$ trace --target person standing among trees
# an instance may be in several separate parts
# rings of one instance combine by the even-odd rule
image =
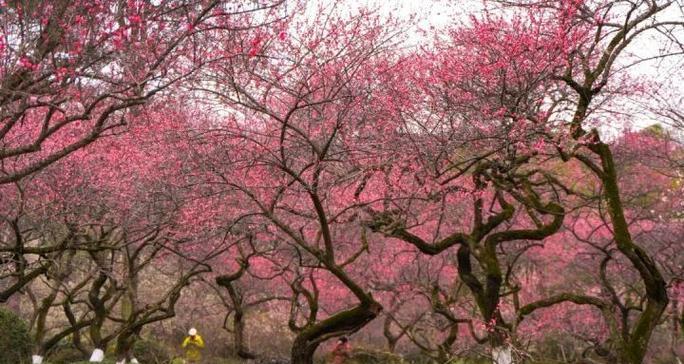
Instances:
[[[338,339],[337,346],[333,349],[332,354],[333,358],[332,359],[332,364],[341,364],[345,363],[347,359],[351,356],[351,347],[348,341],[348,337],[343,336]]]
[[[191,328],[188,333],[188,336],[184,340],[181,347],[185,349],[185,358],[187,363],[201,363],[201,349],[204,349],[205,344],[201,336],[197,332],[196,328]]]

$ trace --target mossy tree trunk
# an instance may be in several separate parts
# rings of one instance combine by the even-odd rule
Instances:
[[[627,258],[638,272],[644,285],[646,293],[646,303],[631,330],[627,332],[619,344],[620,349],[619,356],[620,363],[638,364],[642,363],[645,357],[651,337],[669,302],[667,292],[666,283],[656,264],[644,249],[634,242],[630,233],[621,200],[617,174],[611,150],[607,144],[599,142],[591,148],[600,158],[603,172],[600,176],[604,190],[604,197],[607,203],[614,237],[618,250]]]
[[[292,364],[312,364],[314,353],[321,343],[332,338],[351,334],[359,330],[379,315],[382,309],[381,304],[371,300],[362,303],[348,310],[339,312],[325,319],[307,327],[300,331],[293,342],[291,353],[291,360]]]
[[[665,281],[656,264],[646,251],[633,240],[625,214],[625,210],[622,202],[618,175],[613,155],[610,146],[601,140],[598,130],[594,129],[588,131],[582,128],[582,123],[586,117],[594,94],[601,90],[592,88],[595,79],[589,77],[582,86],[576,83],[571,84],[578,93],[579,101],[573,117],[572,134],[575,139],[587,139],[586,149],[566,153],[561,150],[561,157],[565,160],[575,158],[587,167],[598,179],[602,187],[602,199],[606,202],[612,234],[617,248],[622,255],[627,258],[638,273],[645,289],[644,307],[631,323],[627,320],[623,320],[622,327],[613,329],[613,337],[616,338],[618,362],[626,364],[641,364],[645,357],[651,337],[669,302]],[[581,153],[587,150],[591,153]]]
[[[559,146],[558,150],[562,159],[567,161],[573,158],[585,165],[598,179],[602,188],[602,198],[606,202],[613,238],[620,253],[627,258],[639,275],[645,290],[643,307],[631,320],[627,319],[612,329],[612,336],[616,339],[618,362],[622,364],[640,364],[644,360],[651,337],[669,302],[665,281],[656,264],[646,251],[633,240],[625,214],[625,210],[621,198],[618,175],[610,146],[602,141],[597,129],[588,129],[586,123],[595,96],[602,94],[605,87],[616,73],[614,69],[622,53],[636,38],[647,30],[657,30],[659,22],[654,18],[670,5],[646,2],[644,7],[635,4],[619,27],[609,31],[598,26],[593,42],[587,48],[597,50],[595,62],[587,63],[570,58],[569,66],[559,78],[576,93],[577,101],[568,132],[577,143],[571,147]],[[581,72],[576,72],[576,68],[580,68]]]

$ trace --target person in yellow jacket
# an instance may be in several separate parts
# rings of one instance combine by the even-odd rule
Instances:
[[[204,349],[205,344],[201,336],[197,332],[196,328],[191,328],[188,333],[188,336],[184,340],[181,346],[185,351],[185,358],[187,363],[200,363],[201,359],[201,349]]]

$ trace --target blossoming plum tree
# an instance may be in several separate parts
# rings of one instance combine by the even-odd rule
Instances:
[[[210,46],[215,39],[224,39],[231,33],[250,30],[282,14],[275,11],[282,1],[266,2],[254,7],[242,7],[239,2],[215,0],[209,1],[58,1],[44,2],[28,0],[3,2],[0,36],[0,100],[2,125],[0,129],[0,160],[3,164],[0,184],[12,183],[38,171],[92,142],[104,134],[112,133],[126,124],[126,113],[194,72],[197,68],[214,59],[243,52],[239,47],[228,47],[219,54]]]
[[[322,11],[323,16],[308,24],[293,20],[288,28],[259,35],[252,39],[253,52],[208,70],[203,83],[196,88],[214,96],[219,104],[234,110],[206,134],[216,150],[205,157],[207,184],[219,186],[226,202],[238,198],[234,214],[238,220],[248,217],[259,224],[257,236],[267,234],[289,245],[296,268],[292,283],[295,296],[305,300],[308,313],[292,322],[291,328],[297,332],[291,354],[293,363],[311,363],[316,347],[331,338],[356,332],[379,314],[381,307],[367,288],[351,273],[357,261],[368,249],[367,235],[355,222],[358,218],[355,208],[365,202],[358,199],[363,185],[358,183],[364,169],[364,149],[375,127],[382,122],[381,115],[367,105],[373,97],[373,91],[382,86],[374,75],[378,67],[392,65],[391,47],[395,44],[396,31],[390,22],[382,25],[378,16],[362,11],[353,17],[346,17],[333,8]],[[326,318],[319,318],[318,298],[327,294],[323,287],[337,285],[356,298],[352,308],[338,308]]]

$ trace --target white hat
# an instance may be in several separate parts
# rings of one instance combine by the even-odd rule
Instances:
[[[191,336],[193,336],[197,334],[197,330],[195,328],[191,328],[188,333]]]

